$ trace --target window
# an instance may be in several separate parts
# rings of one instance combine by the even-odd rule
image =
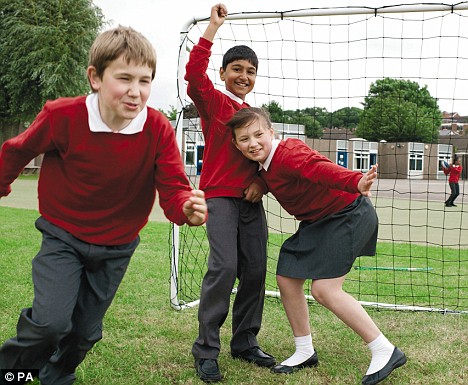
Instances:
[[[185,160],[185,164],[188,165],[195,165],[195,144],[193,143],[187,143],[186,145]]]

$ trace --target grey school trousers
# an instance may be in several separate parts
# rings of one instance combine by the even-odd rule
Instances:
[[[17,336],[6,341],[0,349],[0,369],[40,369],[39,376],[42,385],[68,385],[75,381],[75,370],[95,343],[102,338],[102,320],[112,301],[129,263],[130,258],[139,243],[139,237],[129,244],[120,246],[97,246],[80,241],[67,232],[57,227],[40,217],[36,222],[36,227],[43,235],[41,249],[32,262],[32,275],[34,286],[34,297],[32,308],[23,309],[17,325]]]
[[[230,347],[232,353],[238,353],[254,346],[258,346],[256,337],[261,327],[265,291],[267,231],[265,214],[261,202],[254,204],[239,198],[209,198],[207,202],[209,215],[206,226],[210,248],[208,260],[208,269],[203,280],[198,314],[199,326],[199,334],[193,345],[192,350],[195,359],[202,358],[217,359],[220,351],[220,329],[229,313],[231,293],[237,277],[239,281],[232,310],[232,335]]]

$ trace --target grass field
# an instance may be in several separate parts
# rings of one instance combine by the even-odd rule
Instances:
[[[395,243],[382,241],[377,243],[377,252],[375,257],[362,257],[357,259],[345,282],[345,289],[360,301],[412,307],[422,307],[452,311],[463,311],[468,314],[468,298],[466,277],[468,276],[468,249],[428,246],[419,244]],[[180,253],[183,257],[179,258],[179,300],[188,303],[198,299],[202,280],[206,267],[206,258],[209,248],[204,228],[181,228],[180,243],[182,249]],[[270,291],[278,291],[275,276],[277,258],[282,242],[292,234],[269,233],[267,288]]]
[[[152,222],[141,232],[142,240],[114,301],[104,320],[104,339],[97,344],[77,371],[77,384],[90,385],[126,385],[203,384],[196,378],[190,349],[197,332],[197,308],[177,312],[169,307],[169,282],[170,262],[168,254],[169,224]],[[408,364],[398,370],[382,384],[404,385],[411,384],[429,385],[446,384],[455,385],[468,383],[466,359],[468,355],[468,316],[462,315],[414,312],[380,311],[369,308],[369,313],[391,341],[404,350],[408,357]],[[235,385],[251,384],[260,385],[290,384],[299,385],[311,384],[336,385],[359,384],[369,362],[369,353],[363,342],[330,313],[315,303],[310,308],[313,339],[321,362],[317,368],[304,370],[290,376],[277,376],[264,369],[229,358],[230,317],[221,330],[222,350],[219,359],[221,369],[225,377],[224,384]],[[40,235],[33,226],[38,213],[34,210],[0,207],[0,341],[14,336],[17,319],[21,308],[30,306],[32,298],[31,261],[40,244]],[[281,360],[292,354],[292,336],[281,304],[276,300],[268,300],[265,306],[263,327],[259,336],[261,346]]]

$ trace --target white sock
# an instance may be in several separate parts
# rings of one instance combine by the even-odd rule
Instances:
[[[372,357],[371,362],[367,371],[366,374],[367,375],[375,373],[382,369],[389,361],[395,348],[382,333],[376,339],[368,344],[368,346],[371,351]]]
[[[314,347],[313,347],[311,334],[299,337],[294,337],[296,349],[295,353],[290,357],[281,363],[281,365],[292,366],[298,365],[304,362],[311,357],[314,353]]]

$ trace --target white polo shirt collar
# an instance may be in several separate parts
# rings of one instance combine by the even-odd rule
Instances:
[[[228,90],[226,89],[221,89],[221,92],[228,96],[229,97],[233,100],[237,102],[241,105],[244,104],[244,100],[243,100],[239,97],[234,94]]]
[[[268,167],[269,169],[273,157],[275,153],[280,142],[280,140],[278,139],[273,139],[272,142],[272,147],[269,155],[263,164],[259,163],[259,171],[263,169],[266,171],[268,171]]]
[[[147,119],[147,105],[126,127],[119,131],[114,131],[104,123],[99,112],[98,97],[98,93],[92,93],[86,97],[86,105],[88,112],[88,123],[91,131],[96,132],[117,133],[122,134],[129,135],[137,133],[142,132],[145,123]]]

